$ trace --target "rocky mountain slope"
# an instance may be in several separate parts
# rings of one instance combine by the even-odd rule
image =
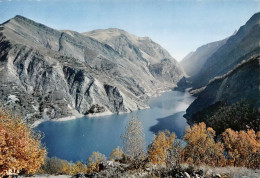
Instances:
[[[170,56],[168,52],[148,38],[141,38],[131,35],[124,31],[116,29],[100,30],[82,34],[72,31],[59,31],[20,16],[17,16],[0,25],[0,96],[1,103],[14,109],[19,110],[28,122],[32,123],[36,120],[42,119],[45,120],[70,116],[74,116],[99,113],[105,114],[110,113],[129,112],[138,109],[147,108],[146,99],[158,93],[176,86],[176,82],[183,76],[183,72],[175,60]]]
[[[248,101],[255,104],[253,105],[259,109],[260,103],[260,78],[259,71],[260,42],[260,13],[257,13],[251,17],[247,23],[243,26],[232,36],[228,38],[225,44],[224,44],[212,54],[209,58],[205,60],[205,63],[198,74],[190,77],[186,80],[191,81],[191,85],[194,90],[190,91],[198,96],[186,111],[185,117],[189,119],[192,122],[191,118],[197,114],[202,112],[206,114],[219,105],[219,104],[224,103],[228,105],[232,105],[241,101]],[[192,58],[190,59],[191,63],[189,65],[193,64]]]
[[[189,53],[188,55],[184,57],[180,63],[180,64],[183,68],[186,74],[191,77],[196,75],[199,73],[203,66],[206,62],[209,57],[216,52],[219,48],[225,44],[228,39],[227,37],[226,39],[225,39],[207,44],[200,47],[195,50],[197,51]]]
[[[223,45],[207,59],[200,72],[196,75],[191,77],[190,79],[193,84],[193,88],[199,88],[205,86],[214,77],[223,75],[234,68],[235,66],[239,64],[242,60],[247,59],[256,54],[260,54],[260,13],[257,13],[251,17],[246,24],[239,29],[236,34],[235,34],[229,38],[224,45]]]
[[[186,117],[188,118],[197,112],[208,108],[216,103],[220,101],[228,104],[229,105],[233,104],[242,100],[250,101],[256,105],[254,106],[260,106],[260,55],[253,56],[249,59],[245,60],[240,64],[235,67],[235,68],[224,75],[217,77],[211,81],[209,83],[203,91],[199,95],[195,101],[190,105],[186,112]]]
[[[168,52],[159,45],[154,42],[148,37],[137,37],[122,30],[113,28],[109,29],[101,30],[96,30],[86,33],[82,33],[86,36],[89,36],[110,46],[121,55],[125,57],[133,63],[143,65],[144,62],[148,68],[149,72],[157,79],[162,81],[166,81],[176,83],[180,79],[175,77],[177,73],[181,74],[180,71],[181,70],[177,61],[172,58]]]

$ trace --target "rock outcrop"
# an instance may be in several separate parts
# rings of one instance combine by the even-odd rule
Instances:
[[[71,116],[77,116],[100,113],[104,114],[112,113],[127,112],[148,107],[146,101],[149,97],[155,95],[159,92],[173,88],[181,77],[183,76],[183,72],[175,60],[170,56],[168,52],[148,38],[141,38],[131,35],[124,31],[116,29],[103,30],[101,35],[97,33],[100,31],[81,34],[73,31],[59,31],[33,21],[21,16],[17,16],[0,25],[0,102],[12,109],[18,110],[29,124],[41,119],[46,120]]]

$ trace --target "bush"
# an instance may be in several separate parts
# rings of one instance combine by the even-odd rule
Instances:
[[[78,162],[80,161],[76,162],[76,164],[73,164],[70,169],[69,174],[71,175],[75,175],[81,173],[88,173],[89,171],[88,167],[82,162]]]
[[[204,164],[212,166],[221,166],[225,163],[223,154],[224,152],[224,148],[222,143],[218,142],[216,143],[214,139],[215,135],[215,131],[211,128],[206,128],[206,127],[205,123],[201,123],[199,124],[195,124],[192,128],[188,128],[186,131],[184,138],[187,144],[184,149],[184,160],[188,163],[196,164],[197,165]]]
[[[171,135],[169,131],[164,131],[166,132],[158,132],[152,143],[149,147],[148,153],[149,161],[155,164],[165,165],[166,164],[167,152],[169,149],[173,149],[176,136],[173,132]]]
[[[92,173],[101,171],[102,168],[100,166],[102,162],[103,164],[106,160],[106,159],[105,155],[102,154],[98,152],[93,152],[91,156],[88,159],[88,169],[87,173],[89,174],[93,174]]]
[[[62,172],[63,166],[63,162],[64,160],[59,159],[56,157],[51,157],[53,158],[46,157],[45,161],[43,165],[41,167],[37,172],[41,174],[61,174]]]
[[[58,175],[62,174],[69,175],[75,175],[79,173],[88,173],[88,169],[86,165],[82,162],[78,162],[74,163],[63,160],[56,157],[48,158],[48,156],[45,160],[44,165],[40,166],[42,167],[37,171],[37,174],[41,174]]]
[[[230,129],[227,129],[222,135],[223,142],[226,150],[227,152],[227,157],[228,163],[230,166],[234,166],[236,167],[241,166],[251,168],[259,168],[260,162],[260,132],[257,133],[257,134],[253,131],[255,130],[241,131],[234,131]]]
[[[17,173],[27,173],[31,174],[35,172],[44,162],[46,155],[46,150],[41,144],[41,135],[33,131],[27,124],[23,122],[21,118],[14,117],[2,110],[0,112],[0,172],[1,176]]]
[[[123,151],[119,148],[119,146],[115,148],[110,155],[110,159],[113,160],[118,161],[116,160],[121,160],[123,157],[123,153],[124,155]]]

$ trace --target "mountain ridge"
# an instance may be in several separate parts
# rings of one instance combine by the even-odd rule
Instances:
[[[259,59],[260,51],[260,13],[257,13],[250,18],[246,24],[241,27],[235,34],[228,38],[227,42],[208,58],[202,68],[200,73],[187,79],[193,88],[191,92],[196,93],[197,97],[189,107],[187,108],[185,117],[192,123],[199,117],[205,117],[204,119],[211,117],[214,109],[218,108],[221,103],[230,106],[243,101],[253,103],[253,107],[259,110],[260,102],[260,90],[259,88],[260,84],[259,71],[260,63]]]
[[[181,68],[173,58],[159,45],[145,40],[148,46],[156,46],[156,48],[146,49],[144,43],[140,43],[142,47],[135,45],[129,39],[124,37],[124,44],[123,48],[114,48],[120,46],[118,41],[113,47],[113,41],[109,44],[80,33],[72,31],[59,31],[18,15],[11,19],[0,25],[0,68],[1,80],[3,84],[0,88],[0,93],[2,97],[1,102],[19,110],[31,124],[37,120],[46,120],[76,115],[95,114],[104,114],[126,112],[149,107],[146,103],[147,99],[163,91],[171,89],[176,86],[177,81],[183,76],[183,72]],[[160,54],[153,58],[148,54],[146,56],[142,54],[142,50],[146,50],[152,53]],[[18,99],[14,101],[10,100],[14,95]],[[150,59],[154,60],[151,65]]]
[[[246,24],[240,27],[236,34],[232,35],[223,46],[220,47],[213,55],[208,58],[203,66],[201,71],[196,75],[191,78],[194,88],[199,88],[205,86],[208,82],[208,81],[216,76],[224,74],[233,68],[241,62],[243,56],[244,56],[255,50],[259,50],[260,47],[258,42],[259,41],[255,40],[260,38],[259,32],[260,24],[260,13],[256,13],[248,20]]]

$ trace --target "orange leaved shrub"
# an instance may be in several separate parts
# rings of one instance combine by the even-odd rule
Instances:
[[[215,132],[211,127],[207,128],[205,123],[198,123],[200,124],[195,124],[192,128],[188,128],[184,137],[184,141],[185,140],[187,144],[184,149],[184,158],[185,162],[190,163],[197,164],[204,164],[212,166],[221,166],[225,164],[224,154],[224,148],[223,144],[219,142],[215,142],[214,138],[215,136]]]
[[[227,129],[222,135],[223,142],[226,150],[227,152],[227,161],[228,165],[233,166],[239,167],[260,168],[260,131],[256,134],[254,130],[242,131],[234,131],[231,129]]]
[[[8,114],[2,110],[0,112],[0,174],[1,176],[13,174],[24,173],[34,173],[44,162],[46,154],[46,150],[41,144],[40,135],[35,133],[26,123],[23,123],[21,119],[17,117],[13,117]]]
[[[155,164],[165,165],[166,164],[167,154],[168,149],[174,148],[173,147],[176,136],[174,133],[170,134],[170,132],[158,132],[158,133],[154,139],[148,151],[149,159],[149,161]]]

